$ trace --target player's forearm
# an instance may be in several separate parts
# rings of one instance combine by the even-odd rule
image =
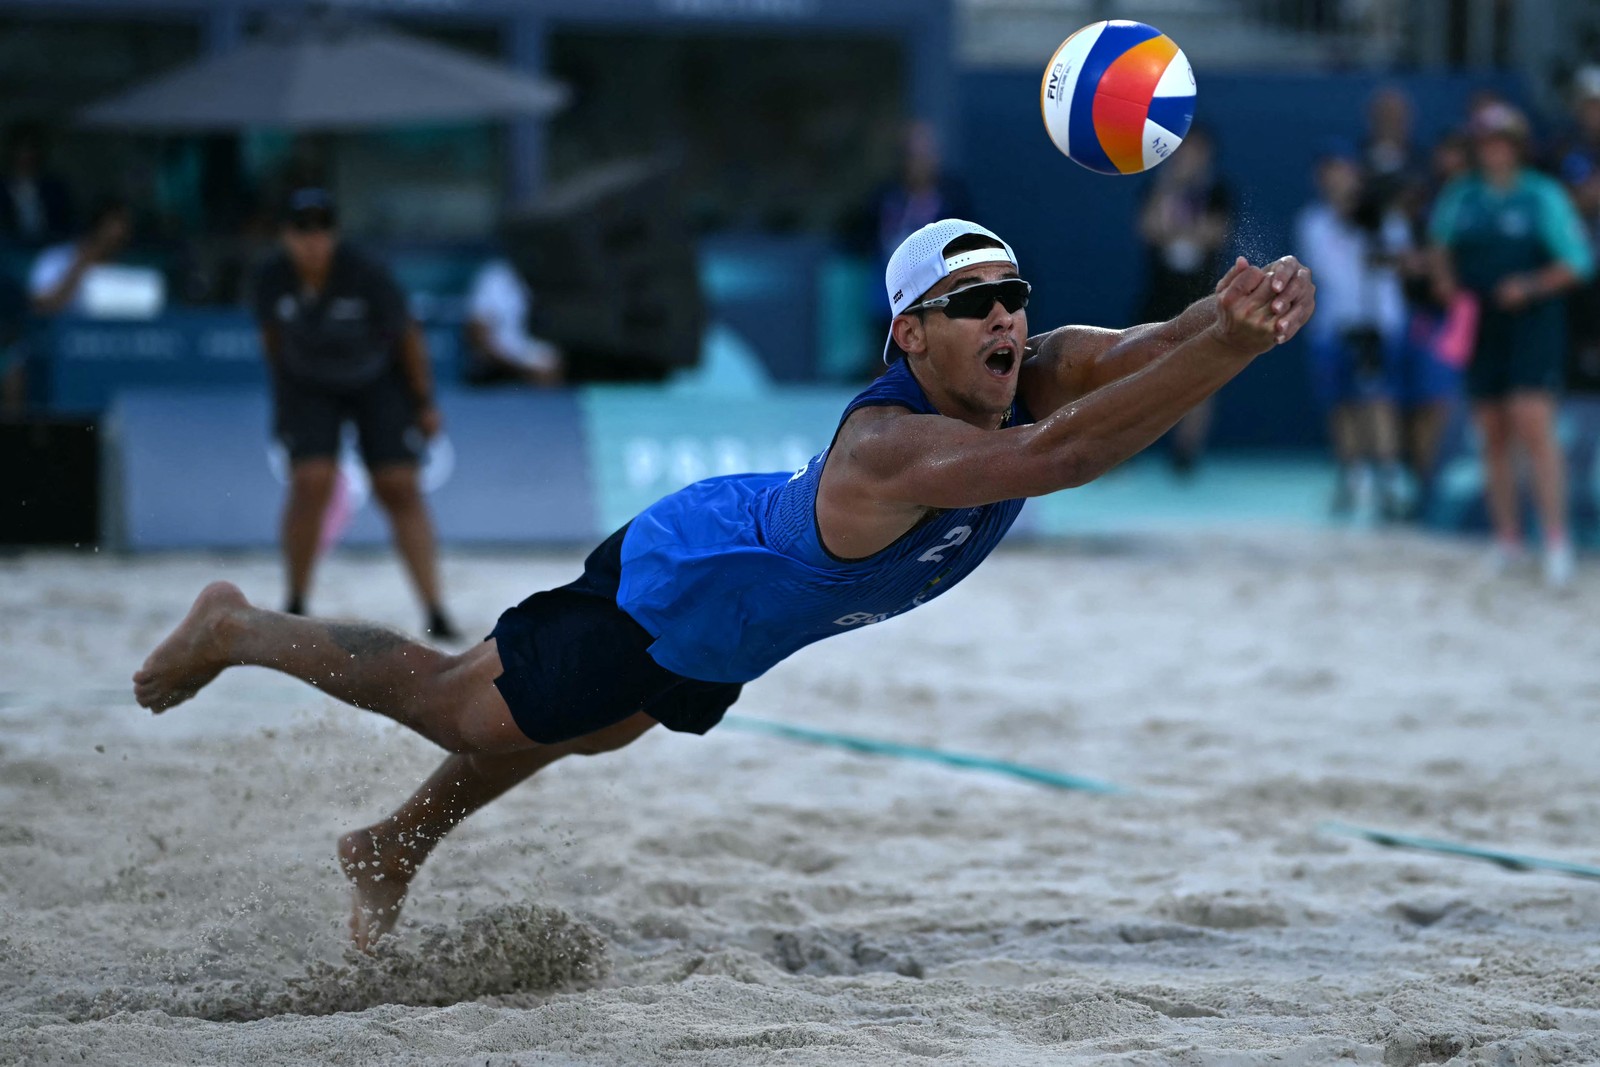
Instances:
[[[895,445],[884,449],[878,463],[890,473],[870,494],[873,499],[947,509],[978,506],[1008,499],[1039,496],[1091,482],[1152,443],[1252,361],[1253,354],[1208,331],[1186,341],[1138,371],[1063,406],[1033,425],[996,431],[981,430],[953,420],[929,419],[923,433],[898,434]],[[870,441],[859,439],[840,448],[839,454],[852,458],[875,451]]]
[[[1216,321],[1216,297],[1209,296],[1193,304],[1174,319],[1165,322],[1145,324],[1124,330],[1118,340],[1095,359],[1088,374],[1088,389],[1092,392],[1140,371],[1202,333]]]
[[[1037,482],[1029,495],[1077,486],[1092,481],[1152,444],[1184,416],[1247,366],[1255,355],[1225,342],[1214,332],[1204,328],[1146,361],[1142,367],[1067,405],[1036,425],[1027,450],[1038,459]]]

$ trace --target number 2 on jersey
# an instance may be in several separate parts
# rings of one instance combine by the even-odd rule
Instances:
[[[951,529],[945,536],[946,540],[923,553],[919,558],[919,562],[942,562],[944,558],[944,552],[963,543],[970,537],[972,532],[971,527],[963,525]]]

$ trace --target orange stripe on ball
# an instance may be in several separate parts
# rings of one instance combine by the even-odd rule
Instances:
[[[1162,75],[1177,52],[1177,47],[1169,38],[1162,36],[1144,42],[1129,49],[1110,64],[1098,80],[1093,103],[1093,123],[1102,148],[1121,173],[1138,173],[1145,169],[1143,154],[1143,135],[1150,102]]]
[[[1142,145],[1144,126],[1148,109],[1148,104],[1139,104],[1098,94],[1093,101],[1093,122],[1100,144],[1106,155],[1122,174],[1137,173],[1144,169]]]
[[[1145,104],[1153,97],[1159,81],[1178,51],[1176,44],[1169,38],[1160,35],[1130,48],[1110,63],[1100,78],[1096,88],[1097,95],[1106,95],[1127,101]]]

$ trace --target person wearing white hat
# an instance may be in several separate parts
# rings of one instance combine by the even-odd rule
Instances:
[[[250,664],[276,669],[408,726],[452,753],[391,817],[342,837],[339,856],[354,888],[353,939],[364,948],[391,928],[415,872],[437,843],[466,816],[558,758],[622,748],[656,724],[700,734],[716,725],[747,683],[808,643],[887,620],[939,596],[971,572],[996,546],[1028,498],[1086,483],[1141,450],[1261,354],[1297,333],[1316,302],[1309,272],[1290,256],[1262,269],[1239,260],[1209,296],[1171,322],[1118,331],[1070,326],[1029,339],[1026,310],[1031,290],[1009,245],[981,225],[943,219],[908,236],[887,264],[886,289],[894,319],[883,352],[891,368],[847,405],[832,442],[798,471],[716,477],[679,490],[648,508],[592,552],[576,582],[533,595],[504,613],[488,640],[456,656],[377,627],[310,619],[258,609],[228,582],[212,583],[134,677],[136,700],[158,713],[189,699],[227,667]]]

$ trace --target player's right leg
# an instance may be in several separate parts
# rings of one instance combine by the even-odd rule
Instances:
[[[204,588],[184,620],[150,655],[134,677],[136,700],[158,713],[190,699],[229,666],[264,666],[299,678],[347,703],[385,715],[453,752],[505,752],[529,749],[534,743],[518,727],[494,683],[503,671],[494,639],[454,656],[376,625],[313,619],[257,608],[230,583],[216,582]]]
[[[512,753],[490,754],[452,754],[390,817],[342,836],[337,849],[341,866],[352,884],[353,906],[349,929],[357,948],[366,949],[394,925],[412,880],[435,846],[461,821],[548,765],[568,755],[595,755],[625,747],[657,723],[642,711],[615,724],[571,740]]]

